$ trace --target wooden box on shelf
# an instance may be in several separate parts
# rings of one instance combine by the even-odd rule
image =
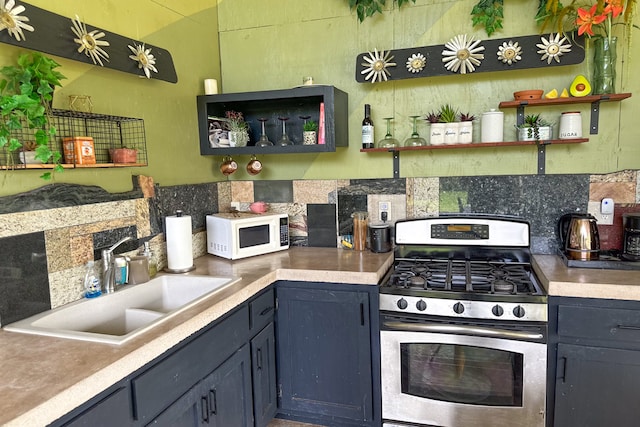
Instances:
[[[111,159],[113,163],[136,163],[137,159],[137,149],[121,148],[111,149],[109,151]]]

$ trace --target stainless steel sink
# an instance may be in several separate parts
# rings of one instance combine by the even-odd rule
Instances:
[[[117,292],[95,298],[82,300],[50,310],[5,326],[4,330],[17,332],[115,344],[121,344],[197,303],[203,299],[239,281],[240,277],[226,277],[183,275],[162,275],[143,284],[127,286]]]

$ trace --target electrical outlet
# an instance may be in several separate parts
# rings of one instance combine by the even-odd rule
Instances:
[[[231,202],[230,205],[231,208],[234,209],[239,210],[240,208],[240,202]]]
[[[377,220],[382,220],[382,212],[386,212],[387,217],[386,220],[387,222],[391,221],[391,202],[389,201],[380,201],[379,204],[378,215]]]
[[[603,203],[596,201],[588,201],[588,213],[592,215],[597,221],[597,225],[613,225],[614,214],[613,209],[613,204],[610,205],[610,214],[603,214],[602,211]]]

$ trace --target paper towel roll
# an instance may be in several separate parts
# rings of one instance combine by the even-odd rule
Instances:
[[[187,271],[193,268],[192,239],[192,224],[190,216],[183,216],[178,213],[174,216],[166,216],[166,233],[165,235],[167,247],[167,255],[168,271],[178,272]]]

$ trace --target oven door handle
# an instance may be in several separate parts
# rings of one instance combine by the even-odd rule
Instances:
[[[531,333],[481,327],[471,326],[449,325],[424,323],[419,324],[393,321],[387,321],[382,324],[388,328],[395,330],[422,332],[455,333],[473,334],[479,336],[512,339],[542,339],[544,336],[540,333]]]

